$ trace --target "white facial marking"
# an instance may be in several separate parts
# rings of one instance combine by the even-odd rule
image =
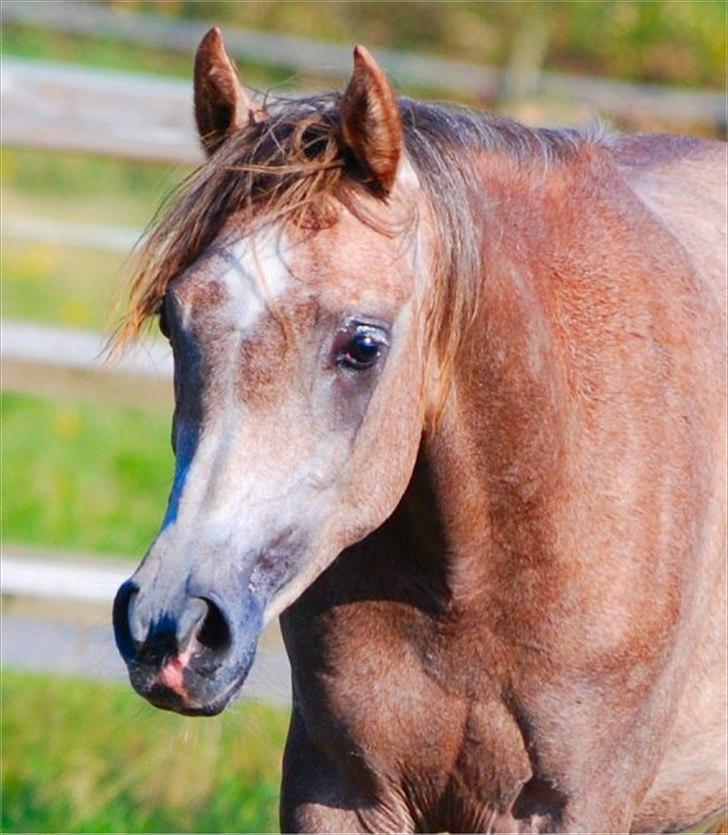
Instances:
[[[248,236],[223,249],[217,254],[231,266],[220,278],[229,290],[231,299],[230,304],[234,308],[236,325],[242,334],[248,334],[252,332],[270,304],[286,290],[290,279],[290,272],[286,262],[286,255],[291,249],[284,232],[275,228],[269,228],[255,235]]]
[[[285,258],[291,247],[282,230],[272,227],[257,234],[240,239],[231,244],[227,241],[214,243],[209,249],[214,256],[212,263],[224,262],[229,266],[219,278],[228,290],[230,307],[236,327],[242,337],[247,337],[254,331],[266,311],[285,292],[291,275]],[[207,466],[201,466],[204,455],[200,455],[195,431],[190,427],[185,427],[179,439],[174,483],[162,529],[166,529],[176,523],[180,507],[184,500],[189,504],[188,480],[192,459],[196,459],[193,481],[205,483],[214,464],[214,456]],[[216,432],[208,433],[205,446],[218,451],[233,439],[234,429],[223,423]],[[187,327],[190,311],[186,305],[183,309],[182,327]],[[206,508],[211,516],[212,508]]]

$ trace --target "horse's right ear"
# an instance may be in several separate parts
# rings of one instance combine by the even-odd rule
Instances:
[[[249,123],[263,121],[266,112],[251,99],[240,84],[234,66],[225,51],[222,35],[218,27],[212,27],[202,39],[196,52],[194,72],[194,104],[197,127],[204,150],[210,156],[231,132]]]

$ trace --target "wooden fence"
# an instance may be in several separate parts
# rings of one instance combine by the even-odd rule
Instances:
[[[529,81],[528,96],[561,99],[576,103],[595,114],[603,114],[627,120],[654,118],[665,124],[706,124],[719,127],[726,126],[726,100],[723,92],[691,90],[652,84],[638,84],[609,79],[539,71]],[[0,7],[0,21],[49,28],[59,31],[164,49],[191,53],[209,24],[201,22],[136,13],[97,4],[50,0],[5,0]],[[446,95],[451,98],[495,102],[511,85],[507,72],[495,68],[404,51],[376,48],[376,56],[395,82]],[[339,82],[351,73],[351,44],[338,45],[312,39],[262,31],[245,31],[227,28],[225,34],[229,53],[242,62],[334,79]]]
[[[79,397],[100,402],[147,407],[172,412],[172,357],[167,343],[152,338],[138,344],[120,359],[110,360],[105,355],[106,338],[102,334],[5,319],[0,330],[0,344],[2,355],[2,390],[60,397]]]
[[[133,574],[136,567],[135,562],[106,559],[103,563],[98,557],[87,557],[76,554],[54,555],[39,554],[38,550],[11,546],[3,549],[2,570],[0,577],[0,592],[4,595],[13,595],[56,600],[67,600],[89,603],[111,604],[120,585]]]
[[[2,121],[0,133],[3,143],[39,148],[102,154],[166,163],[199,163],[202,158],[193,124],[191,83],[136,74],[94,70],[15,58],[4,58],[2,66]]]

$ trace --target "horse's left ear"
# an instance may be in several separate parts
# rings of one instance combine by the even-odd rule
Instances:
[[[196,122],[204,150],[210,156],[232,131],[252,122],[263,121],[266,117],[265,111],[256,104],[240,84],[234,66],[225,51],[222,35],[218,27],[212,27],[203,38],[198,47],[195,59],[194,76],[194,101]]]
[[[340,108],[343,137],[346,144],[353,152],[359,162],[372,177],[377,188],[386,196],[392,188],[403,147],[402,128],[396,94],[388,78],[364,46],[357,46],[354,50],[354,71],[342,98]]]

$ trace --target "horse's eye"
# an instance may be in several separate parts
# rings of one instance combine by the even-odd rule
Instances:
[[[385,340],[375,331],[369,328],[358,328],[339,352],[337,358],[337,363],[351,369],[360,370],[371,368],[379,358],[383,348],[386,344]]]

